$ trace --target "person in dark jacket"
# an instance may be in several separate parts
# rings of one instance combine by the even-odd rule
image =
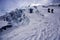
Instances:
[[[29,9],[30,13],[33,13],[33,9],[31,8]]]
[[[53,11],[55,10],[53,9],[51,9],[51,13],[54,13]]]
[[[48,13],[50,13],[50,8],[48,8]]]

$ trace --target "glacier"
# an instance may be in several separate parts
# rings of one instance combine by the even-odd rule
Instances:
[[[0,27],[0,40],[60,40],[60,13],[59,13],[60,7],[47,7],[47,8],[43,7],[41,5],[36,6],[36,5],[31,6],[29,5],[28,7],[25,8],[22,8],[22,9],[16,9],[14,11],[11,11],[11,12],[7,13],[5,15],[2,16],[0,16],[0,20],[1,22],[0,22],[0,25],[3,25]],[[47,10],[48,8],[54,9],[54,13],[48,13],[48,11]],[[6,30],[4,30],[4,28],[2,29],[2,27],[5,27],[6,25],[12,25],[12,27],[11,28],[6,27]],[[32,13],[30,13],[30,10],[32,8],[33,9],[33,12]],[[4,21],[2,22],[2,21]],[[4,24],[3,23],[4,22]],[[2,23],[2,24],[1,23]],[[5,24],[5,25],[4,25]]]

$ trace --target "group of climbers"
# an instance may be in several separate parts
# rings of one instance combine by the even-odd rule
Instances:
[[[48,8],[48,13],[54,13],[54,9],[52,9]]]

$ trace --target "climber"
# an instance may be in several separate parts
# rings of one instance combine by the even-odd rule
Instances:
[[[29,9],[30,13],[33,13],[33,9],[31,8]]]
[[[54,13],[53,11],[55,10],[53,9],[51,9],[51,13]]]
[[[50,8],[48,8],[48,13],[50,13]]]

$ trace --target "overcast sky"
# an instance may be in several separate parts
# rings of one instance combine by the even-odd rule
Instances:
[[[23,6],[29,5],[31,3],[38,3],[42,4],[49,3],[49,2],[56,3],[60,2],[60,0],[0,0],[0,13],[7,11],[13,10],[13,9],[22,7]]]

